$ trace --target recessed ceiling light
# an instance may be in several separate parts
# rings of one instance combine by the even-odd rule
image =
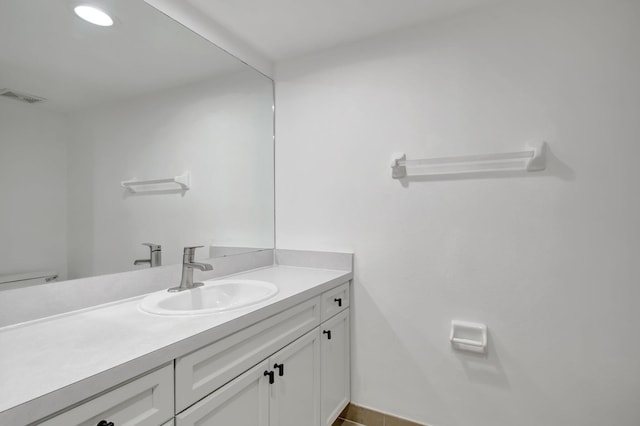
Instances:
[[[84,20],[93,24],[100,26],[108,27],[113,25],[114,23],[113,19],[106,13],[101,10],[96,8],[92,6],[85,5],[75,6],[74,10],[75,14]]]

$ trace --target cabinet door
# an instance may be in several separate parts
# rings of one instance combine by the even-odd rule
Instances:
[[[319,329],[316,328],[284,348],[270,358],[270,369],[275,372],[274,382],[271,386],[270,405],[270,426],[320,426],[320,352]],[[282,366],[282,375],[280,375],[280,366]]]
[[[349,308],[325,322],[319,327],[322,331],[321,342],[321,412],[322,426],[331,426],[341,412],[350,401],[350,335]]]
[[[268,426],[269,416],[269,388],[268,379],[265,375],[265,371],[269,370],[269,363],[265,360],[194,405],[176,416],[176,426],[218,426],[223,425],[246,426]]]

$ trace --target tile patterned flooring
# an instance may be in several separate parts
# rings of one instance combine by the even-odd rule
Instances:
[[[334,423],[332,426],[426,426],[390,415],[382,413],[352,404],[349,404]]]
[[[366,426],[359,423],[355,423],[344,419],[338,418],[333,424],[332,426]]]

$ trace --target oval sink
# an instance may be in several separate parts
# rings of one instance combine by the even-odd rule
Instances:
[[[268,299],[276,295],[278,288],[272,283],[264,281],[253,280],[225,279],[226,280],[206,281],[203,286],[175,293],[165,291],[149,295],[140,302],[139,307],[144,312],[160,315],[180,315],[185,316],[217,313],[249,306]]]

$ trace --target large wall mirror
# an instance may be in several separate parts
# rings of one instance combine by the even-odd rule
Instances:
[[[183,246],[203,245],[199,258],[274,247],[273,84],[271,80],[140,0],[91,0],[114,18],[114,26],[102,27],[83,21],[73,11],[78,2],[66,0],[1,0],[0,5],[0,225],[0,284],[0,289],[33,283],[54,275],[63,280],[148,268],[151,264],[137,261],[151,258],[147,242],[162,246],[162,265],[181,263]],[[128,187],[122,183],[177,178],[179,183],[155,183]]]

